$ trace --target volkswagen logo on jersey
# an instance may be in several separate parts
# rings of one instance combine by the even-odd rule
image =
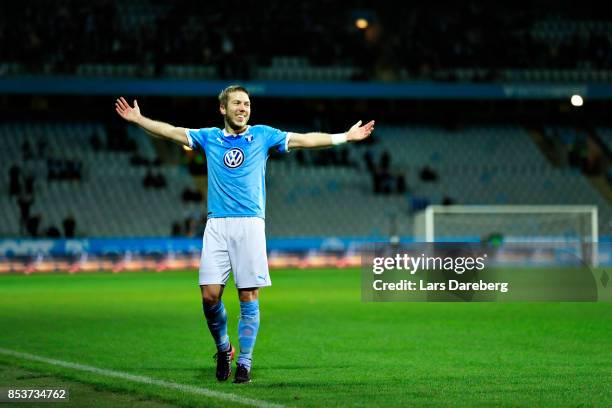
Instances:
[[[223,157],[224,163],[228,168],[237,168],[243,163],[244,159],[244,153],[241,149],[237,148],[233,148],[227,151],[226,151]]]

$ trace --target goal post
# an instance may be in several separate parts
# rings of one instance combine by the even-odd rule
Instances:
[[[433,205],[416,214],[414,225],[414,236],[416,241],[427,242],[480,242],[492,236],[502,236],[504,242],[538,242],[547,243],[560,242],[569,243],[573,242],[591,246],[592,263],[596,264],[596,245],[598,241],[598,211],[596,206],[570,205]]]

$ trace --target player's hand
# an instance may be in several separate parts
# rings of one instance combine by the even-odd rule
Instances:
[[[362,121],[360,121],[353,125],[347,133],[347,141],[359,141],[364,139],[370,136],[374,129],[375,120],[373,120],[362,126],[361,127]]]
[[[141,116],[140,110],[136,100],[134,100],[134,107],[131,107],[126,100],[122,96],[116,100],[115,108],[118,114],[124,119],[130,122],[137,122]]]

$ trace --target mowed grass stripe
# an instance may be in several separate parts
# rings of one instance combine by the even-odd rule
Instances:
[[[154,385],[165,388],[177,390],[181,392],[194,394],[255,407],[264,408],[282,408],[285,406],[268,402],[212,390],[206,388],[166,381],[140,375],[136,375],[124,372],[100,368],[82,364],[54,359],[36,355],[3,348],[0,348],[0,353],[13,357],[27,360],[34,361],[79,371],[83,371],[107,377],[117,378],[138,383],[149,385]]]

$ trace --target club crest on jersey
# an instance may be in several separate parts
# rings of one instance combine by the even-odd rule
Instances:
[[[223,157],[224,164],[229,168],[236,168],[243,164],[244,158],[244,152],[239,148],[233,148],[226,151]]]
[[[253,136],[251,135],[247,135],[245,138],[248,143],[251,143],[253,140]]]

